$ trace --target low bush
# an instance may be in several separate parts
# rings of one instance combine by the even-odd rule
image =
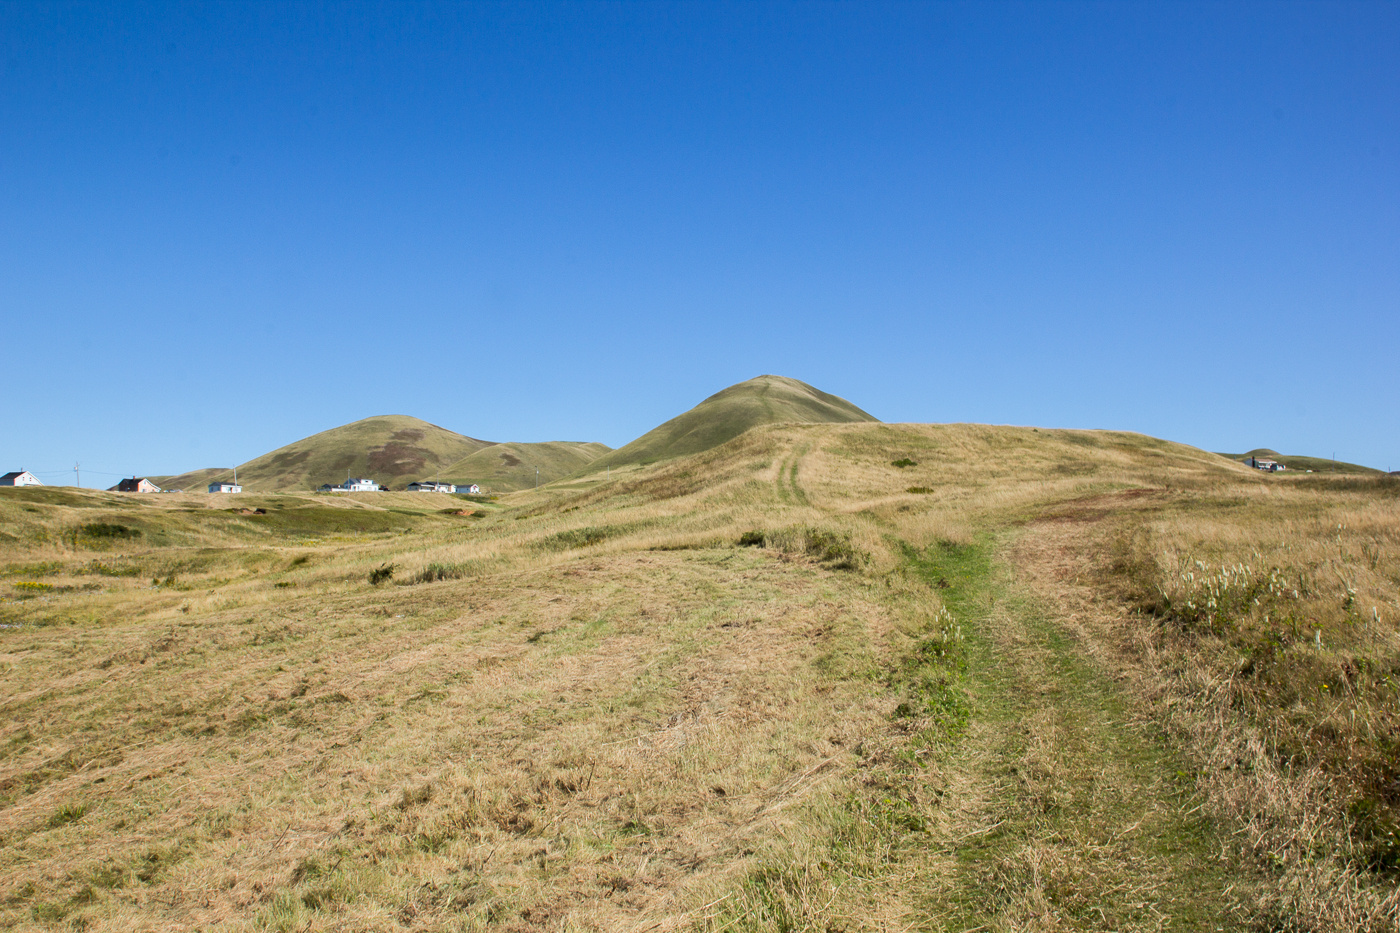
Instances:
[[[745,547],[753,546],[762,547],[765,543],[765,536],[763,532],[757,531],[749,531],[742,534],[738,541],[738,545]]]
[[[373,586],[378,586],[393,579],[395,569],[395,565],[391,563],[386,563],[371,571],[368,578],[368,582]]]
[[[903,458],[891,462],[891,465],[901,469],[918,465],[916,461],[908,458]]]
[[[80,527],[77,532],[77,536],[99,539],[131,539],[141,537],[142,533],[139,529],[134,529],[121,524],[99,523],[89,523]]]

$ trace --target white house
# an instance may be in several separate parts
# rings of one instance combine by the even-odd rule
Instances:
[[[244,490],[240,484],[229,482],[213,482],[208,485],[208,493],[240,493]]]
[[[433,492],[453,493],[459,490],[454,484],[437,482],[421,481],[409,484],[407,490],[413,492],[420,492],[424,491]]]
[[[36,477],[27,471],[8,472],[0,477],[0,486],[40,486],[45,485]]]
[[[469,485],[456,487],[456,491],[459,492],[469,494],[480,494],[480,488],[478,484],[471,484]]]
[[[1286,471],[1286,466],[1275,461],[1251,457],[1242,462],[1263,471],[1272,472]]]
[[[347,492],[370,491],[381,491],[380,485],[372,479],[364,478],[354,478],[347,480],[342,489]]]

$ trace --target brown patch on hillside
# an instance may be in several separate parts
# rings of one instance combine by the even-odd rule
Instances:
[[[501,452],[499,456],[503,464],[509,467],[521,466],[523,461],[508,452]]]
[[[422,440],[425,436],[425,432],[420,429],[402,429],[391,435],[391,441],[417,441]]]
[[[377,472],[401,475],[422,470],[430,459],[436,464],[438,458],[430,451],[420,448],[392,442],[377,448],[371,448],[368,452],[368,467],[371,472]]]
[[[286,452],[279,454],[271,459],[270,466],[280,469],[285,469],[293,467],[305,462],[310,456],[310,451],[302,451],[300,452]]]

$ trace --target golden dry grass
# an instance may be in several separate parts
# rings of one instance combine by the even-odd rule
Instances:
[[[1214,909],[1225,927],[1297,917],[1298,928],[1371,929],[1393,916],[1394,878],[1364,865],[1365,839],[1394,809],[1379,793],[1370,809],[1350,806],[1372,765],[1338,770],[1338,754],[1383,761],[1395,696],[1382,685],[1346,688],[1349,705],[1317,703],[1314,678],[1356,661],[1392,663],[1396,614],[1359,624],[1328,580],[1345,578],[1353,608],[1396,606],[1397,518],[1389,487],[1340,487],[1255,474],[1214,455],[1136,435],[965,425],[772,425],[693,457],[514,495],[458,516],[461,500],[427,495],[238,497],[268,516],[231,514],[229,496],[1,495],[0,701],[8,714],[0,738],[0,921],[10,928],[431,929],[965,929],[1185,929]],[[1302,572],[1312,587],[1287,605],[1325,633],[1311,650],[1299,638],[1271,655],[1277,682],[1315,689],[1303,705],[1240,682],[1240,638],[1270,631],[1252,609],[1224,628],[1184,617],[1176,582],[1186,560]],[[1222,743],[1254,741],[1259,762],[1294,756],[1269,778],[1279,803],[1261,799],[1248,779],[1210,763]],[[1305,812],[1322,829],[1290,848],[1269,834]],[[1352,888],[1304,883],[1318,840],[1328,840],[1327,878]],[[80,533],[92,524],[124,524],[141,536],[106,539]],[[940,562],[938,555],[986,555],[976,572]],[[1327,744],[1285,744],[1325,732]]]

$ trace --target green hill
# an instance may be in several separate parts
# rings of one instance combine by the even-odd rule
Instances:
[[[509,492],[545,484],[576,472],[612,450],[600,443],[554,442],[535,443],[504,443],[481,449],[441,470],[442,480],[460,484],[477,483],[485,491],[493,493]]]
[[[312,435],[252,460],[238,467],[238,479],[249,492],[279,492],[314,489],[324,483],[341,483],[349,476],[372,478],[383,485],[398,487],[419,478],[431,477],[442,468],[458,462],[476,451],[492,446],[492,442],[467,437],[410,416],[388,415],[371,417]],[[197,491],[213,480],[233,479],[233,469],[210,468],[173,476],[151,478],[162,487]]]
[[[773,375],[763,375],[729,387],[711,396],[690,410],[666,422],[621,448],[596,459],[586,468],[588,472],[679,457],[711,449],[758,425],[786,422],[821,423],[877,422],[876,418],[844,399],[825,393],[799,380]]]
[[[1287,470],[1357,474],[1371,474],[1384,472],[1372,468],[1350,463],[1321,458],[1281,454],[1268,448],[1259,448],[1240,454],[1223,453],[1219,455],[1238,461],[1250,458],[1273,460],[1285,466]]]

